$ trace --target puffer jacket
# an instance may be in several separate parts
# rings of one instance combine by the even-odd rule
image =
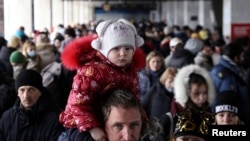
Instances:
[[[249,88],[247,88],[247,84],[244,80],[242,73],[239,67],[228,57],[224,55],[220,58],[219,64],[214,67],[210,72],[216,89],[217,95],[221,92],[227,90],[233,90],[237,92],[237,94],[239,94],[241,101],[240,106],[240,110],[241,108],[243,112],[240,114],[241,120],[242,120],[246,123],[244,124],[250,125],[250,115],[249,111],[250,107],[250,103]],[[214,100],[213,102],[213,107],[214,105]]]
[[[69,128],[73,128],[77,127],[81,131],[85,131],[93,127],[100,126],[100,123],[97,116],[98,111],[98,105],[97,100],[100,96],[104,94],[109,90],[117,88],[123,88],[132,90],[139,98],[138,81],[138,74],[139,70],[145,66],[145,56],[140,48],[137,48],[131,65],[126,68],[119,68],[113,64],[103,56],[100,52],[96,50],[91,47],[91,42],[95,37],[88,36],[75,40],[66,47],[63,52],[61,57],[63,65],[67,68],[71,70],[75,70],[78,72],[74,77],[72,88],[70,92],[65,110],[61,112],[59,120],[65,127]]]

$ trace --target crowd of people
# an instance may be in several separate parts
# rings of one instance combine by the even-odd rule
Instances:
[[[32,34],[26,35],[24,27],[20,27],[10,39],[1,38],[0,63],[0,140],[7,141],[39,141],[43,140],[56,141],[79,141],[86,140],[105,141],[122,140],[165,141],[198,140],[207,141],[209,134],[207,130],[202,131],[198,128],[202,123],[205,128],[211,125],[250,125],[250,97],[248,89],[250,85],[250,37],[241,37],[227,43],[223,39],[220,30],[211,31],[199,25],[194,30],[187,26],[169,26],[165,23],[155,23],[145,20],[137,22],[132,22],[126,19],[120,19],[116,21],[104,20],[94,23],[65,26],[60,24],[50,32],[46,28],[40,31],[35,30]],[[187,121],[194,126],[191,130],[185,125]]]

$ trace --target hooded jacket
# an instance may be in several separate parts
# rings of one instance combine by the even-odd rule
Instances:
[[[168,61],[167,67],[174,67],[179,69],[182,68],[182,67],[187,65],[195,63],[194,62],[194,57],[191,52],[181,47],[177,47],[173,53],[171,57],[170,59],[169,57],[169,63]]]
[[[191,73],[195,73],[200,75],[203,76],[207,83],[208,87],[208,101],[211,106],[215,96],[215,89],[212,78],[211,78],[210,74],[207,70],[203,68],[198,65],[192,64],[185,66],[179,70],[175,78],[174,85],[174,98],[175,102],[172,102],[171,108],[171,112],[174,114],[180,112],[179,110],[185,108],[185,105],[188,100],[189,97],[187,93],[187,86],[188,79]],[[174,104],[176,105],[173,105]]]
[[[76,39],[67,46],[62,53],[61,59],[64,66],[71,70],[75,70],[78,72],[74,77],[72,88],[69,95],[67,104],[64,111],[60,115],[60,121],[65,127],[69,128],[73,128],[77,127],[81,131],[85,131],[93,127],[102,126],[97,117],[98,109],[98,102],[97,102],[101,95],[103,95],[109,90],[117,88],[123,88],[131,90],[139,99],[138,80],[138,74],[139,70],[145,66],[145,56],[142,50],[136,49],[133,60],[130,66],[126,68],[121,68],[116,66],[112,63],[98,51],[91,47],[91,41],[97,37],[91,36],[83,37],[79,39]]]
[[[227,90],[234,90],[240,97],[241,101],[240,106],[240,110],[241,108],[243,112],[239,114],[242,121],[243,120],[245,124],[250,125],[250,112],[249,114],[250,105],[249,88],[247,88],[247,83],[244,81],[241,70],[240,69],[228,56],[224,55],[220,58],[219,64],[214,67],[211,71],[210,73],[211,75],[216,89],[217,95],[221,92]],[[214,102],[213,100],[213,105],[211,106],[214,106]]]

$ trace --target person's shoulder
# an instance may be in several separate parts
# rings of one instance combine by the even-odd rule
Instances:
[[[148,68],[144,68],[140,70],[139,73],[139,74],[144,75],[149,75],[149,69]]]
[[[87,131],[83,132],[79,132],[76,128],[69,128],[71,129],[67,129],[63,132],[61,134],[58,139],[58,141],[66,141],[70,140],[77,141],[94,141],[89,132]]]
[[[224,65],[219,64],[215,66],[214,66],[211,71],[212,76],[214,76],[215,78],[215,76],[221,79],[224,79],[230,76],[232,76],[232,72],[227,68],[222,66]]]
[[[11,121],[11,119],[15,118],[15,117],[18,113],[15,107],[11,107],[5,111],[4,112],[1,117],[1,121],[7,122]]]

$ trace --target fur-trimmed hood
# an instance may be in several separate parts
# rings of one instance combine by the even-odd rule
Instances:
[[[207,83],[208,87],[208,101],[211,106],[213,99],[214,101],[215,93],[215,89],[212,78],[211,77],[209,72],[205,69],[197,65],[193,64],[182,67],[180,70],[179,70],[175,78],[174,83],[174,95],[176,102],[180,104],[181,106],[185,107],[185,103],[187,102],[188,98],[187,93],[187,89],[186,85],[189,77],[191,73],[195,73],[200,75],[204,77]]]
[[[91,44],[92,40],[96,39],[97,37],[96,35],[92,35],[90,36],[85,36],[79,39],[76,39],[69,43],[65,48],[61,55],[62,64],[67,68],[70,70],[75,70],[84,64],[95,58],[98,59],[106,61],[108,60],[99,52],[93,48],[92,48]],[[142,48],[137,47],[135,51],[134,57],[133,60],[133,64],[136,68],[140,70],[145,67],[145,55],[141,49]]]

